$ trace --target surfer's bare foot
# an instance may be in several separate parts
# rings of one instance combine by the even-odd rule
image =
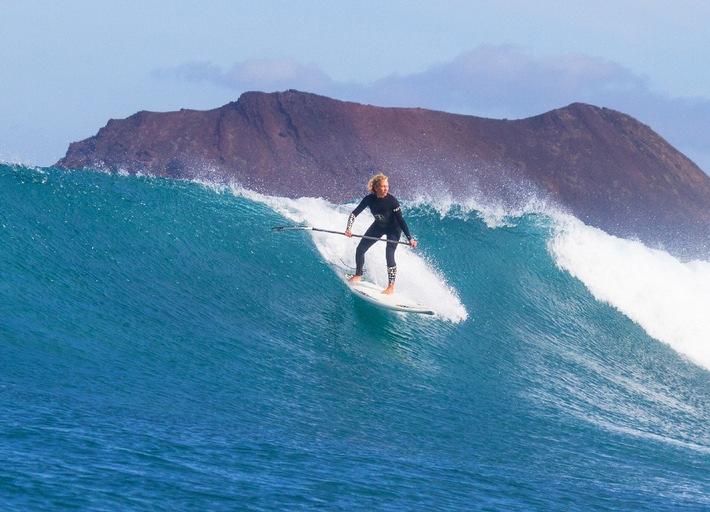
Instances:
[[[381,292],[383,294],[388,295],[392,295],[394,292],[394,285],[390,284],[386,289]]]
[[[348,281],[351,282],[357,282],[361,281],[362,277],[363,276],[356,275],[354,275],[350,277]]]

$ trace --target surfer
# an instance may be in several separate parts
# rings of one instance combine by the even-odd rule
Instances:
[[[380,173],[370,178],[366,188],[370,192],[350,214],[347,223],[345,236],[352,237],[351,229],[355,219],[367,206],[375,218],[373,223],[366,232],[365,236],[379,238],[386,235],[388,241],[386,245],[386,254],[388,281],[388,287],[381,293],[389,295],[393,293],[397,269],[394,255],[402,232],[407,238],[411,247],[416,248],[417,242],[411,236],[407,225],[403,217],[400,206],[396,198],[388,193],[389,189],[388,177]],[[355,275],[351,277],[349,281],[361,281],[364,269],[365,252],[377,241],[363,238],[359,243],[356,250],[356,270]]]

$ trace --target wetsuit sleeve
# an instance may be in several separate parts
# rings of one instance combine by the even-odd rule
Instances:
[[[355,219],[369,204],[369,199],[373,196],[370,194],[362,199],[360,203],[350,214],[348,218],[346,231],[348,231],[351,229]]]
[[[407,225],[403,217],[400,205],[395,199],[395,207],[393,211],[395,218],[408,240],[412,239]]]

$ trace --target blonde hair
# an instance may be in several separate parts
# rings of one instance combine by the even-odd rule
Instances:
[[[382,173],[378,173],[369,180],[367,184],[367,190],[371,193],[375,193],[375,188],[383,181],[388,181],[388,177]]]

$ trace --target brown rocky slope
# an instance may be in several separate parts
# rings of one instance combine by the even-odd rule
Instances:
[[[385,108],[340,101],[308,93],[288,91],[279,93],[246,92],[237,101],[210,111],[182,110],[178,112],[157,113],[142,111],[122,120],[112,120],[93,137],[71,144],[67,153],[55,166],[67,168],[90,168],[180,178],[201,178],[219,182],[236,182],[257,191],[290,197],[319,196],[337,202],[359,198],[368,177],[378,170],[390,175],[393,193],[403,200],[422,193],[433,196],[448,195],[458,200],[476,195],[477,200],[514,205],[533,195],[559,204],[587,223],[619,236],[632,237],[690,256],[707,257],[710,237],[710,177],[647,126],[620,112],[579,103],[522,120],[497,120],[412,108]]]

